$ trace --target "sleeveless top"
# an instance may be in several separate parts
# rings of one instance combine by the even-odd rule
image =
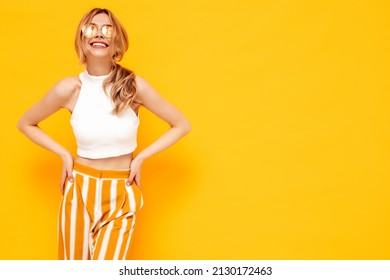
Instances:
[[[70,120],[77,143],[77,154],[81,157],[93,159],[113,157],[130,153],[134,151],[137,146],[137,132],[139,124],[139,119],[135,112],[129,107],[126,108],[117,115],[112,112],[114,105],[109,95],[104,92],[102,85],[104,80],[109,75],[99,76],[92,76],[86,70],[79,75],[82,84],[77,101]],[[110,85],[106,90],[110,92]]]

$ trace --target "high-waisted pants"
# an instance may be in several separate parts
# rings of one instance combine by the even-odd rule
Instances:
[[[128,259],[130,243],[136,220],[136,214],[143,204],[142,192],[134,182],[129,186],[126,185],[130,170],[98,170],[75,162],[73,169],[73,182],[66,180],[64,192],[60,206],[58,239],[59,243],[59,259]]]

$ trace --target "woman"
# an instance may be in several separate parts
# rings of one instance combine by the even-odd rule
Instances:
[[[127,259],[129,255],[129,248],[137,211],[142,207],[143,201],[141,190],[141,166],[145,159],[169,147],[190,131],[191,127],[188,121],[176,108],[163,98],[141,77],[117,64],[122,58],[128,47],[128,40],[125,30],[110,10],[95,8],[84,15],[79,24],[76,35],[75,45],[80,61],[86,65],[86,69],[79,76],[65,78],[54,85],[52,89],[23,115],[18,123],[18,127],[26,136],[39,145],[60,156],[63,162],[62,175],[60,184],[62,195],[59,220],[59,259]],[[77,144],[77,155],[74,159],[71,153],[41,130],[37,124],[61,108],[67,108],[71,113],[71,123]],[[137,144],[136,136],[139,123],[138,110],[142,105],[168,123],[172,127],[153,143],[132,157]]]

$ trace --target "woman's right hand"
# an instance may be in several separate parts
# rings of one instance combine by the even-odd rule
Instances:
[[[65,184],[67,178],[70,182],[73,182],[74,179],[72,175],[73,167],[73,159],[72,155],[68,152],[66,152],[62,157],[63,162],[62,171],[61,181],[60,183],[61,193],[64,194]]]

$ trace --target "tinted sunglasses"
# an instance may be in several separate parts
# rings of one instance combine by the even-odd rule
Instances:
[[[99,29],[105,38],[111,38],[113,33],[113,26],[108,24],[102,26],[102,28],[98,28],[98,26],[92,23],[91,23],[84,26],[83,25],[82,31],[83,35],[88,38],[90,38],[95,37],[98,33]]]

